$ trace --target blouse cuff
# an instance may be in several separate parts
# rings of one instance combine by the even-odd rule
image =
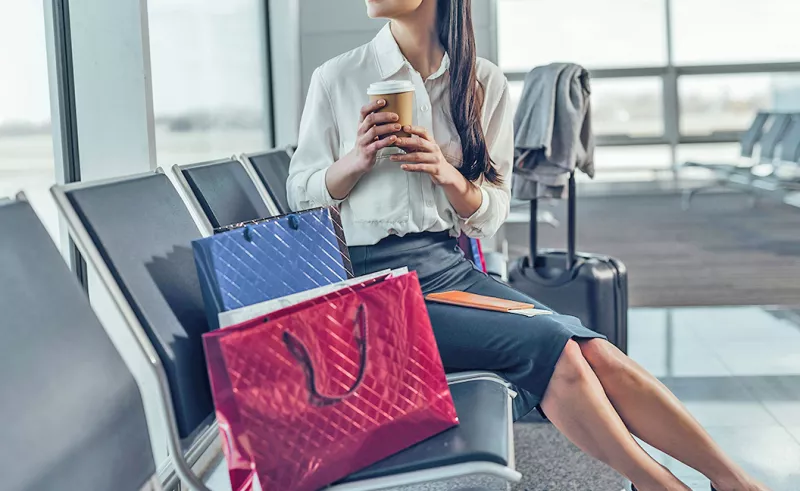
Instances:
[[[489,204],[490,198],[488,192],[482,187],[480,187],[481,194],[482,198],[481,204],[477,210],[469,217],[463,220],[464,225],[472,227],[479,225],[483,222],[489,208]]]
[[[311,175],[308,181],[308,189],[314,191],[313,195],[319,206],[326,207],[338,206],[340,204],[345,200],[341,199],[336,199],[332,197],[327,187],[326,178],[327,168],[321,169]]]

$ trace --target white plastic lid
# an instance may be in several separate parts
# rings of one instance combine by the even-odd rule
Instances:
[[[384,81],[372,83],[369,87],[367,94],[371,96],[376,95],[392,94],[408,92],[415,90],[414,84],[410,81],[404,80],[390,80],[388,81]]]

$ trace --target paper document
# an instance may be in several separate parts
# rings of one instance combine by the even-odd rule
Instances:
[[[401,276],[408,273],[407,267],[394,270],[387,269],[378,272],[323,286],[249,306],[225,312],[221,312],[218,316],[220,328],[230,327],[300,303],[318,297],[368,281],[383,277],[392,277]]]
[[[539,309],[531,308],[533,309],[528,309],[512,310],[508,311],[508,313],[526,316],[527,317],[534,317],[540,315],[551,315],[552,312],[543,309]]]

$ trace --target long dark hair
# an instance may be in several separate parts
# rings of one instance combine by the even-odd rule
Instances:
[[[483,175],[489,182],[500,183],[501,179],[496,170],[489,155],[481,122],[481,114],[483,102],[483,89],[479,84],[477,79],[475,38],[471,12],[471,0],[438,0],[437,9],[437,28],[440,41],[450,58],[450,79],[451,117],[461,140],[463,163],[459,170],[469,181],[475,181]]]

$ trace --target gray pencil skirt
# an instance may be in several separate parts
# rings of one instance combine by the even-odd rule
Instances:
[[[519,395],[514,402],[514,418],[519,419],[538,407],[544,395],[556,364],[569,339],[605,338],[583,326],[577,318],[558,314],[529,317],[427,302],[429,315],[445,369],[449,372],[483,370],[495,372],[513,384]],[[456,290],[535,304],[538,308],[546,308],[536,301],[474,268],[458,247],[457,241],[446,232],[387,237],[374,246],[349,247],[355,274],[361,275],[390,268],[406,267],[417,272],[424,293]]]

